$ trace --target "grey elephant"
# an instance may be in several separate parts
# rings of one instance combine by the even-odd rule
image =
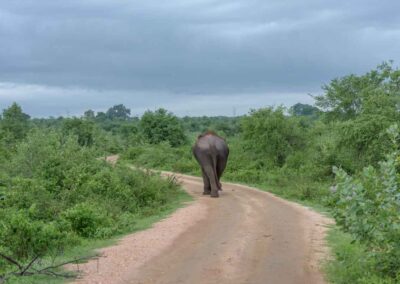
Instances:
[[[219,136],[214,132],[209,131],[205,133],[200,135],[199,135],[192,149],[195,157],[201,167],[204,185],[204,190],[203,194],[207,195],[211,195],[211,197],[219,197],[218,191],[222,189],[220,179],[226,167],[228,159],[229,153],[229,149],[227,144],[224,139]]]

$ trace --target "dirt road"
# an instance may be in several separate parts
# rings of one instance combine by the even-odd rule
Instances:
[[[326,227],[332,221],[317,213],[294,203],[283,200],[271,194],[240,185],[223,183],[223,191],[218,199],[213,199],[208,196],[202,196],[202,179],[188,176],[177,175],[185,188],[196,200],[187,207],[180,209],[168,218],[158,223],[150,229],[126,237],[117,245],[102,250],[103,257],[80,266],[84,276],[76,283],[128,283],[137,284],[158,283],[173,284],[186,283],[190,284],[225,283],[269,283],[274,284],[299,283],[325,283],[319,268],[319,264],[327,254],[324,242]]]

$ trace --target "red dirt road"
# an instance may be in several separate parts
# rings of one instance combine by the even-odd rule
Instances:
[[[177,175],[183,186],[196,199],[191,204],[178,210],[168,218],[156,224],[150,229],[130,235],[122,239],[117,245],[100,250],[103,256],[80,266],[82,277],[77,283],[120,283],[145,284],[149,283],[175,284],[242,283],[301,284],[326,283],[318,266],[327,255],[327,250],[324,245],[326,226],[333,221],[309,209],[267,193],[241,185],[223,183],[223,191],[218,199],[202,196],[202,179],[181,175]]]

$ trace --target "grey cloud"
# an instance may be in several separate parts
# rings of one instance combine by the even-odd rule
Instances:
[[[16,0],[0,3],[0,82],[8,82],[65,88],[101,90],[117,98],[118,94],[148,92],[160,94],[204,94],[224,96],[231,94],[290,93],[302,93],[315,92],[324,83],[335,77],[347,74],[364,72],[385,60],[393,59],[398,63],[400,59],[400,19],[397,14],[400,9],[400,1],[348,1],[246,0],[194,0],[147,1],[77,0],[62,1],[58,0]]]
[[[22,105],[23,110],[34,117],[51,116],[81,116],[85,110],[90,109],[97,111],[106,111],[107,108],[117,103],[122,103],[131,109],[132,116],[140,116],[147,110],[154,110],[161,107],[169,110],[180,116],[222,115],[245,114],[251,109],[257,108],[261,106],[272,105],[279,106],[284,101],[286,106],[294,105],[298,100],[311,104],[312,98],[308,95],[301,93],[251,93],[227,94],[223,93],[217,94],[193,94],[189,96],[185,94],[148,92],[114,91],[109,91],[105,92],[87,89],[46,87],[37,85],[25,85],[4,83],[0,83],[0,111],[15,101]],[[229,100],[226,99],[229,94]]]

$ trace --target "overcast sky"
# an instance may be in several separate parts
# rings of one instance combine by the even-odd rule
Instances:
[[[26,112],[34,116],[80,115],[85,109],[104,110],[115,104],[122,103],[131,108],[134,115],[142,114],[144,110],[164,107],[179,115],[228,115],[245,113],[251,108],[282,104],[289,105],[299,102],[312,103],[311,94],[319,94],[321,85],[336,77],[352,73],[364,73],[384,61],[392,59],[397,67],[400,61],[400,1],[310,0],[170,0],[166,1],[106,0],[12,0],[0,2],[0,109],[4,108],[13,101],[20,103]]]

